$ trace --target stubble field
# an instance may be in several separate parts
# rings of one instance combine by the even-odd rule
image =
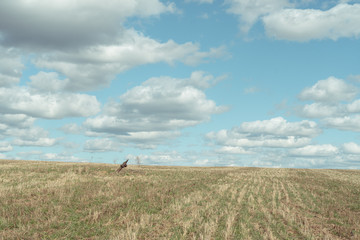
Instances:
[[[114,173],[118,165],[105,164],[71,163],[0,160],[0,239],[233,239],[360,239],[360,170],[322,170],[247,168],[193,168],[142,166],[129,165],[118,174]]]

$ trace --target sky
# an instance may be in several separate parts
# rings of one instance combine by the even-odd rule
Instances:
[[[192,166],[227,166],[360,169],[360,1],[332,0],[195,0],[173,1],[147,0],[1,0],[0,8],[0,158],[9,159],[110,163],[122,163],[126,158],[132,164]]]

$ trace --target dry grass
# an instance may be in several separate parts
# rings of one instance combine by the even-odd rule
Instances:
[[[194,168],[135,166],[130,165],[119,174],[115,174],[116,166],[108,164],[88,164],[0,160],[0,239],[360,239],[360,171],[350,170],[312,170],[290,169],[236,168]]]

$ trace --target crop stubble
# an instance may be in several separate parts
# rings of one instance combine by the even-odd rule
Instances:
[[[0,239],[35,239],[39,238],[54,239],[360,239],[360,170],[273,169],[263,168],[202,168],[180,167],[130,166],[119,174],[115,174],[116,166],[109,164],[91,164],[0,160]]]

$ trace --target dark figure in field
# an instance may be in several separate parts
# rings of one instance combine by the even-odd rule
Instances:
[[[127,163],[129,159],[126,160],[126,161],[122,163],[118,169],[116,171],[119,173],[122,169],[123,168],[127,167]]]

